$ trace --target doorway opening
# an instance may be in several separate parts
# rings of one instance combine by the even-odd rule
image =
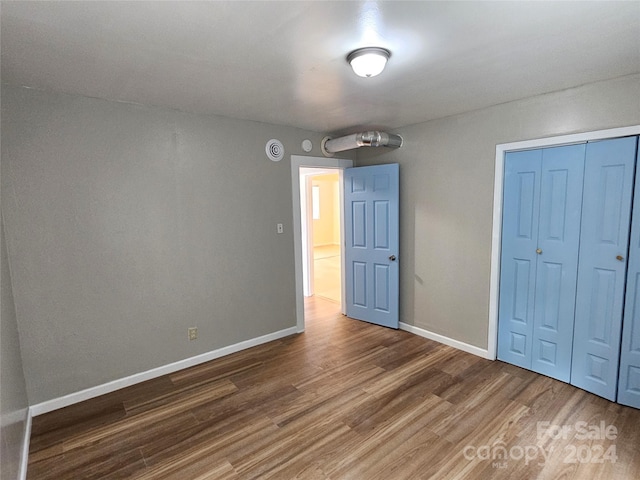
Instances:
[[[339,175],[337,171],[329,172],[323,169],[305,169],[308,173],[305,179],[307,183],[307,201],[311,208],[301,212],[306,219],[308,239],[308,254],[310,258],[306,262],[310,267],[306,273],[310,277],[304,282],[308,287],[304,297],[319,296],[341,305],[342,294],[341,243],[341,208]],[[310,209],[311,215],[307,215]]]
[[[291,156],[294,229],[295,269],[296,277],[296,304],[297,328],[300,333],[305,330],[305,299],[317,298],[336,307],[336,313],[344,313],[344,281],[343,247],[344,243],[342,183],[342,170],[353,166],[353,161],[344,159],[298,156]]]

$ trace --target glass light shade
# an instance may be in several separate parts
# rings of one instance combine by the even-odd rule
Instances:
[[[369,48],[363,48],[350,53],[347,59],[356,75],[363,77],[372,77],[380,74],[384,69],[390,55],[390,51],[380,48],[373,47]]]

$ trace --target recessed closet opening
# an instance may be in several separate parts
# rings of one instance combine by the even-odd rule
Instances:
[[[640,316],[636,315],[637,278],[640,274],[640,184],[636,170],[640,126],[501,145],[496,148],[496,165],[489,335],[489,352],[492,357],[505,361],[569,383],[613,401],[640,408],[640,337],[633,332],[640,331]]]

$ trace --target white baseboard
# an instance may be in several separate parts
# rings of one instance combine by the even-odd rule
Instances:
[[[32,418],[32,413],[31,408],[26,408],[26,417],[24,429],[20,460],[18,476],[18,480],[26,480],[27,476],[28,459],[29,453],[30,441]]]
[[[415,326],[400,322],[400,329],[417,335],[455,348],[480,357],[492,360],[487,349],[483,349],[442,335]]]
[[[159,367],[116,380],[31,406],[29,420],[31,416],[36,416],[46,413],[130,386],[139,383],[187,368],[246,349],[298,333],[297,327],[291,327],[286,329],[245,341]]]

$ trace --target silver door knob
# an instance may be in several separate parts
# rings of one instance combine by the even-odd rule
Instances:
[[[395,255],[391,255],[390,257],[389,255],[389,259],[390,261],[394,261],[396,260],[396,256]]]
[[[538,248],[537,250],[536,248],[536,253],[538,254],[542,254],[542,249]]]

